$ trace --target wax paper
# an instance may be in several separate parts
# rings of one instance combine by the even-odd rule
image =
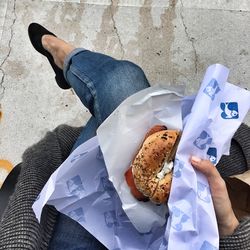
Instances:
[[[183,96],[172,90],[166,89],[160,86],[150,88],[146,89],[132,96],[123,102],[105,121],[100,127],[97,132],[98,138],[105,160],[109,177],[118,193],[121,200],[123,209],[137,230],[142,233],[146,233],[152,230],[152,226],[163,226],[166,220],[165,218],[167,211],[167,204],[157,206],[151,202],[140,202],[131,194],[126,182],[124,175],[130,165],[148,130],[156,124],[164,124],[170,129],[177,129],[182,131],[181,103]],[[179,87],[179,91],[184,90]],[[116,155],[119,157],[114,157]]]
[[[216,64],[208,68],[198,93],[195,98],[189,114],[184,118],[185,124],[182,137],[176,154],[173,179],[170,198],[168,203],[170,215],[168,221],[165,237],[168,239],[168,249],[182,249],[194,249],[211,250],[219,248],[219,241],[217,225],[213,205],[209,188],[206,178],[201,174],[194,171],[189,161],[190,155],[194,155],[204,159],[209,159],[215,166],[223,154],[229,154],[230,142],[233,135],[242,122],[250,107],[250,92],[227,82],[229,71],[226,67]],[[161,249],[166,249],[163,243]]]
[[[190,154],[209,159],[215,164],[219,161],[221,155],[229,153],[230,140],[250,108],[250,92],[226,82],[230,70],[218,64],[209,67],[197,94],[181,99],[181,94],[176,90],[168,90],[162,87],[153,87],[138,93],[129,98],[117,108],[98,130],[98,136],[79,146],[55,172],[44,187],[33,206],[34,211],[38,219],[40,219],[43,206],[47,204],[54,205],[57,210],[76,220],[108,248],[113,250],[124,249],[199,249],[203,250],[212,249],[218,249],[219,238],[215,214],[208,184],[206,178],[199,173],[195,172],[189,162]],[[154,124],[166,124],[170,128],[180,128],[182,119],[183,124],[182,129],[183,134],[176,155],[171,192],[168,204],[169,210],[168,214],[166,204],[159,207],[151,203],[138,202],[130,196],[129,190],[122,178],[126,167],[131,160],[147,129]]]

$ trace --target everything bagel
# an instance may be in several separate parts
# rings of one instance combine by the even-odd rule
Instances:
[[[169,196],[171,186],[172,176],[173,161],[179,140],[180,136],[180,131],[176,130],[169,130],[164,126],[160,125],[156,125],[147,133],[141,146],[138,152],[134,158],[130,167],[125,174],[126,181],[134,197],[141,201],[145,201],[150,200],[156,204],[160,204],[166,202]]]

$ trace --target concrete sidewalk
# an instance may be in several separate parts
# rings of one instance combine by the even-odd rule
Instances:
[[[54,75],[46,59],[34,50],[29,41],[27,30],[29,23],[37,22],[42,24],[60,37],[72,43],[76,46],[108,54],[116,58],[130,60],[140,65],[144,70],[151,84],[162,83],[166,85],[183,84],[187,85],[187,94],[196,92],[207,66],[214,63],[222,63],[231,69],[230,82],[250,89],[249,45],[250,37],[250,2],[246,0],[239,1],[233,0],[137,0],[74,0],[70,1],[20,0],[0,0],[0,102],[2,114],[0,124],[0,160],[8,160],[13,166],[21,161],[21,155],[26,148],[36,142],[44,136],[47,130],[51,130],[60,124],[65,123],[77,126],[84,124],[89,117],[89,113],[81,104],[72,90],[63,91],[56,86],[54,79]],[[0,186],[8,171],[0,169]],[[250,117],[245,121],[250,125]]]

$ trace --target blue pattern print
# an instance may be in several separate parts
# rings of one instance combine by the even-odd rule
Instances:
[[[115,190],[112,183],[108,178],[108,176],[103,176],[105,177],[101,177],[100,182],[101,180],[102,187],[104,191],[115,191]]]
[[[205,131],[202,131],[198,138],[192,143],[198,148],[202,150],[203,150],[208,146],[206,145],[210,145],[212,143],[212,139],[210,135]]]
[[[96,159],[101,160],[105,159],[103,157],[103,156],[102,152],[100,148],[101,147],[98,147],[98,151],[96,157]]]
[[[118,226],[118,221],[117,223],[116,215],[115,211],[109,211],[104,213],[104,217],[106,225],[106,226],[110,228],[114,226]]]
[[[71,163],[75,162],[76,160],[80,159],[89,152],[85,152],[83,153],[72,156],[74,157],[71,159]]]
[[[184,162],[177,159],[175,159],[175,164],[174,169],[173,176],[177,178],[181,177],[182,173],[182,169],[184,168]]]
[[[168,242],[165,235],[164,234],[163,239],[161,246],[165,247],[166,250],[168,246]]]
[[[227,102],[225,103],[221,103],[220,105],[221,111],[222,109],[221,117],[224,119],[237,119],[239,118],[238,103],[236,102]]]
[[[210,147],[207,152],[208,157],[209,155],[209,161],[210,159],[211,163],[216,164],[217,162],[217,149],[214,147]]]
[[[210,195],[209,186],[200,182],[198,182],[197,185],[198,189],[197,190],[197,194],[199,199],[207,203],[210,203],[211,202]]]
[[[68,215],[70,217],[74,220],[81,223],[81,222],[85,222],[85,220],[84,213],[82,208],[77,208],[79,209],[76,209],[72,211],[69,212]]]
[[[219,85],[216,79],[211,79],[211,80],[208,84],[203,91],[203,92],[211,98],[211,100],[214,100],[215,96],[220,90]]]
[[[200,249],[201,250],[217,250],[219,249],[215,247],[207,241],[204,241]]]
[[[179,207],[174,206],[172,209],[172,224],[171,226],[177,231],[181,231],[183,227],[183,224],[186,223],[189,218],[189,216],[183,212],[183,211],[178,208]]]
[[[67,186],[69,194],[72,195],[78,196],[80,198],[82,194],[83,194],[85,190],[83,186],[82,181],[79,175],[77,175],[67,181]]]

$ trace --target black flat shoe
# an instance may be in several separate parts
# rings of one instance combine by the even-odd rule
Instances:
[[[33,46],[38,52],[47,57],[47,58],[55,73],[55,79],[59,87],[63,89],[68,89],[72,87],[67,83],[67,82],[64,77],[63,72],[63,70],[58,67],[54,62],[52,55],[46,50],[43,48],[41,39],[43,35],[52,35],[56,37],[56,35],[55,35],[46,29],[42,26],[36,23],[31,23],[28,28],[28,32],[30,40]]]

